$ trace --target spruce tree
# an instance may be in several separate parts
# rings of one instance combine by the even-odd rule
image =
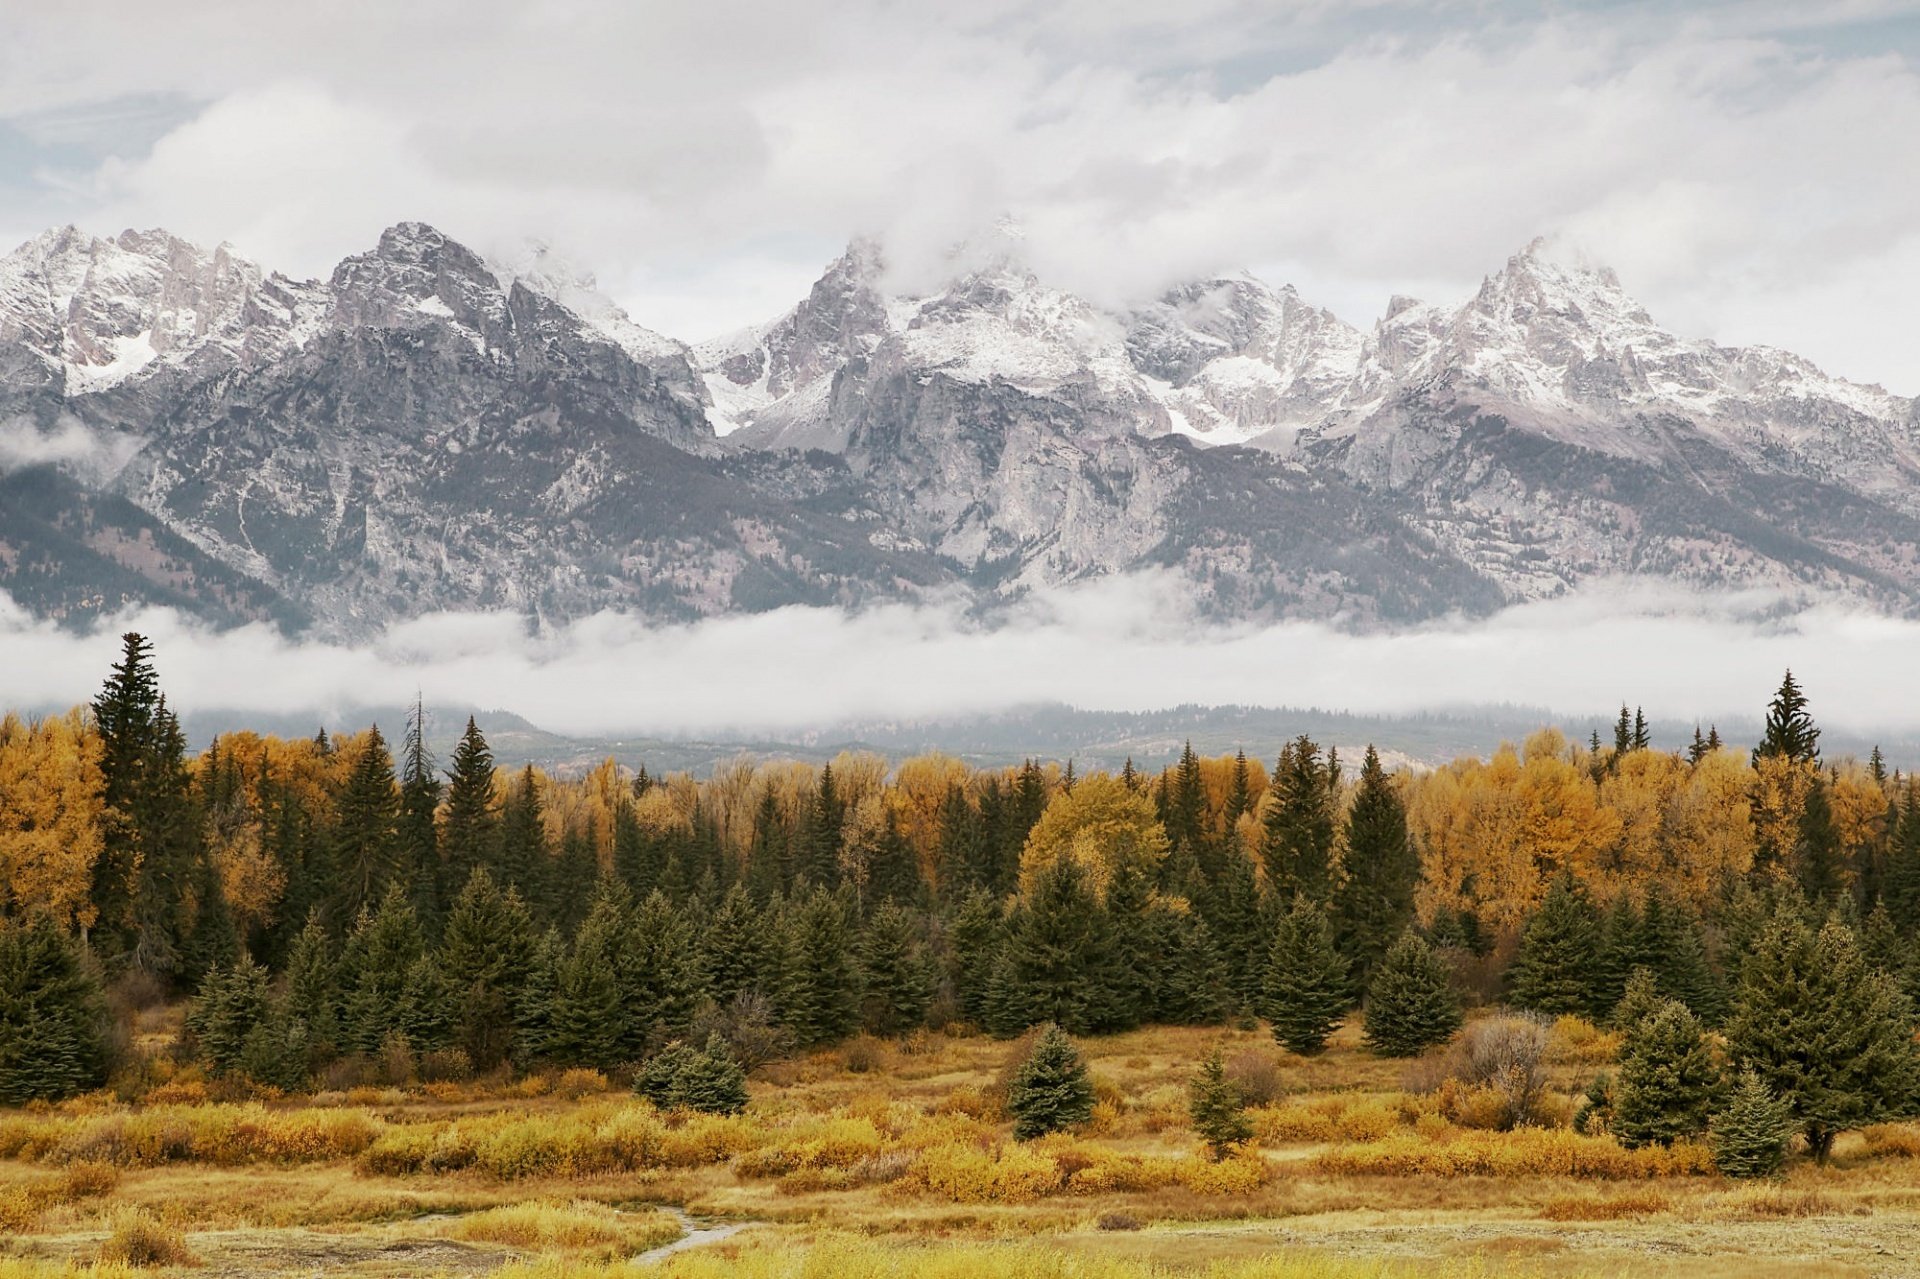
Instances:
[[[1800,816],[1794,864],[1795,874],[1801,889],[1811,901],[1819,902],[1836,900],[1843,888],[1843,854],[1840,835],[1834,820],[1829,779],[1824,773],[1815,772]]]
[[[1364,1018],[1366,1042],[1374,1052],[1387,1057],[1413,1057],[1450,1039],[1463,1023],[1459,1002],[1451,990],[1447,968],[1438,955],[1414,931],[1406,931],[1376,967],[1368,987]]]
[[[859,1028],[862,993],[855,940],[845,899],[819,886],[788,902],[782,923],[777,1002],[782,1020],[801,1047],[813,1047],[841,1040]]]
[[[1088,884],[1086,871],[1072,857],[1061,857],[1041,870],[1026,897],[1017,903],[1006,924],[1006,934],[988,996],[988,1029],[1007,1037],[1044,1022],[1055,1022],[1073,1033],[1100,1033],[1117,1021],[1112,937],[1106,912]]]
[[[1789,669],[1767,710],[1762,739],[1752,754],[1754,761],[1770,756],[1779,756],[1795,762],[1812,763],[1818,760],[1818,739],[1821,733],[1812,720],[1805,695]]]
[[[689,923],[661,890],[649,894],[635,912],[623,966],[628,1005],[636,1017],[636,1032],[644,1044],[685,1037],[702,994],[697,944]]]
[[[1784,908],[1777,914],[1741,967],[1740,984],[1726,1032],[1730,1060],[1737,1069],[1754,1071],[1787,1104],[1816,1158],[1824,1163],[1839,1132],[1879,1121],[1908,1103],[1915,1080],[1916,1062],[1909,1005],[1891,977],[1867,965],[1849,928],[1833,919],[1815,934],[1798,915]]]
[[[558,1060],[607,1070],[638,1059],[644,1046],[644,1026],[628,1002],[627,957],[632,944],[633,906],[625,885],[614,879],[602,878],[569,953],[559,968],[547,1051]]]
[[[1657,883],[1647,889],[1640,914],[1640,953],[1651,957],[1659,993],[1682,1002],[1707,1025],[1717,1025],[1725,1013],[1725,995],[1707,960],[1701,925],[1690,909],[1666,888]]]
[[[105,1083],[107,1069],[106,1037],[108,1016],[99,976],[80,946],[49,920],[0,919],[0,1105],[15,1106],[38,1100],[59,1100]]]
[[[1710,1139],[1717,1168],[1730,1178],[1755,1178],[1771,1176],[1780,1168],[1796,1124],[1788,1101],[1776,1095],[1757,1071],[1745,1070],[1739,1074],[1724,1109],[1711,1118]]]
[[[1920,787],[1910,778],[1903,790],[1894,824],[1887,866],[1882,885],[1882,897],[1896,928],[1903,936],[1911,937],[1920,931]]]
[[[1334,899],[1337,928],[1342,950],[1352,965],[1356,979],[1364,983],[1374,966],[1413,918],[1413,893],[1420,874],[1419,859],[1409,839],[1405,806],[1370,743],[1364,757],[1359,783],[1347,820],[1343,879]]]
[[[487,740],[470,715],[464,733],[453,751],[446,790],[446,812],[441,839],[446,880],[456,891],[467,883],[476,868],[496,865],[498,820],[494,759]]]
[[[312,913],[291,946],[285,970],[285,1012],[302,1024],[314,1066],[336,1050],[340,1043],[340,1009],[339,964],[333,943],[316,913]]]
[[[513,1061],[520,1068],[556,1056],[557,1017],[560,1004],[563,970],[567,960],[567,950],[557,929],[550,927],[536,942],[531,952],[525,981],[512,995],[512,1013],[514,1030]]]
[[[1351,1002],[1348,966],[1333,944],[1331,928],[1322,909],[1310,898],[1301,899],[1278,921],[1268,955],[1261,1012],[1269,1020],[1275,1040],[1299,1055],[1312,1057],[1323,1050],[1328,1037],[1341,1023]]]
[[[983,889],[976,888],[962,900],[947,930],[947,976],[962,1017],[976,1026],[987,1026],[989,1015],[989,999],[1005,936],[1005,920],[998,900]]]
[[[677,1084],[682,1106],[695,1112],[711,1114],[736,1114],[744,1110],[749,1100],[745,1073],[734,1057],[725,1040],[717,1033],[711,1033],[703,1050],[693,1055],[682,1068]]]
[[[408,717],[400,765],[400,802],[395,844],[396,874],[408,887],[416,909],[429,933],[437,935],[443,912],[444,898],[436,818],[443,788],[435,772],[435,761],[427,746],[424,704],[418,697]]]
[[[527,980],[535,943],[531,916],[515,892],[502,892],[483,866],[475,867],[449,910],[439,960],[455,1004],[459,1043],[477,1070],[489,1070],[510,1058],[513,1050],[514,995]]]
[[[424,943],[416,916],[403,890],[391,884],[376,913],[363,910],[345,945],[341,967],[343,1043],[352,1050],[369,1054],[376,1052],[390,1032],[401,1029],[402,1003],[414,965],[424,952]]]
[[[244,954],[232,967],[217,969],[209,974],[185,1021],[212,1073],[222,1075],[240,1070],[247,1037],[267,1016],[270,1004],[269,975]]]
[[[1303,734],[1283,750],[1275,769],[1265,819],[1265,858],[1268,882],[1284,902],[1298,895],[1324,904],[1328,899],[1332,888],[1332,857],[1335,833],[1335,802],[1338,792],[1337,766],[1322,757],[1319,747]]]
[[[436,1052],[453,1046],[462,1028],[458,1021],[457,992],[452,986],[437,956],[423,952],[409,968],[401,990],[391,1033],[398,1032],[416,1053]]]
[[[1195,1131],[1207,1145],[1209,1156],[1216,1161],[1222,1160],[1251,1138],[1253,1133],[1238,1086],[1226,1076],[1222,1051],[1217,1045],[1204,1060],[1189,1085],[1189,1113]]]
[[[1705,1131],[1720,1092],[1721,1072],[1697,1019],[1682,1002],[1667,999],[1626,1029],[1613,1097],[1612,1130],[1626,1146],[1671,1145],[1675,1140],[1694,1137]]]
[[[1148,915],[1158,969],[1154,985],[1151,1021],[1179,1025],[1202,1025],[1219,1023],[1227,1014],[1232,1002],[1227,970],[1204,918],[1175,902],[1155,902]]]
[[[352,919],[377,905],[396,878],[399,799],[393,764],[380,730],[374,725],[353,765],[336,806],[333,866],[336,877],[335,893],[343,918]]]
[[[861,964],[864,991],[863,1018],[867,1031],[880,1036],[896,1035],[924,1023],[933,990],[933,974],[921,944],[913,914],[891,900],[875,911],[866,924],[861,945]]]
[[[1035,1039],[1032,1049],[1013,1074],[1008,1091],[1007,1106],[1014,1119],[1014,1135],[1017,1140],[1026,1141],[1089,1121],[1095,1096],[1083,1057],[1059,1025],[1048,1023]]]
[[[1595,979],[1599,953],[1599,915],[1577,879],[1564,872],[1552,882],[1541,904],[1525,925],[1517,953],[1507,975],[1509,998],[1515,1007],[1555,1015],[1570,1014],[1596,1018],[1599,995]]]
[[[767,992],[775,953],[767,932],[767,914],[756,905],[751,890],[742,882],[729,888],[699,938],[699,958],[702,984],[708,997],[722,1008],[747,991]]]
[[[505,887],[517,889],[525,901],[538,908],[545,917],[554,918],[558,912],[545,874],[551,862],[546,834],[540,778],[529,764],[509,788],[503,802],[495,844],[495,878]]]

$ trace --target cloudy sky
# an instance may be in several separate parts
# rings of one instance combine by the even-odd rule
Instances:
[[[1106,301],[1130,300],[1195,272],[1246,264],[1365,324],[1394,292],[1455,299],[1537,233],[1558,234],[1615,267],[1661,320],[1687,333],[1788,346],[1843,374],[1920,393],[1920,351],[1912,326],[1920,274],[1920,3],[1874,0],[1523,4],[1403,0],[976,0],[962,3],[617,0],[343,0],[291,6],[235,0],[9,3],[0,14],[0,240],[70,221],[99,232],[159,224],[199,240],[229,240],[272,267],[318,275],[397,219],[424,218],[485,249],[542,237],[597,277],[642,323],[693,340],[771,316],[792,302],[853,232],[881,234],[908,266],[1010,214],[1044,273]]]

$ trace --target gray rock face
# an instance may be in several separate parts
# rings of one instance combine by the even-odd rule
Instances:
[[[263,618],[351,637],[433,609],[509,609],[554,622],[609,608],[672,619],[800,603],[849,605],[963,589],[987,604],[1028,589],[1148,568],[1174,573],[1214,617],[1408,621],[1556,594],[1595,576],[1650,573],[1691,583],[1827,591],[1909,612],[1920,598],[1920,411],[1912,401],[1841,381],[1784,352],[1685,341],[1659,328],[1610,275],[1531,245],[1456,310],[1397,299],[1369,333],[1247,275],[1203,279],[1119,313],[1050,287],[1007,253],[921,297],[891,294],[879,248],[857,242],[791,311],[769,324],[694,349],[641,328],[548,251],[492,262],[422,223],[401,223],[321,281],[297,282],[156,231],[102,239],[52,230],[0,261],[0,465],[0,585],[38,614],[80,620],[135,602],[167,603],[224,623]]]

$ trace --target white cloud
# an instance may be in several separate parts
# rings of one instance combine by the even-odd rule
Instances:
[[[1393,290],[1464,294],[1534,234],[1566,232],[1615,265],[1656,314],[1689,333],[1788,346],[1849,375],[1920,391],[1920,353],[1886,318],[1920,294],[1920,148],[1920,80],[1912,37],[1893,36],[1914,4],[1866,0],[1821,9],[1773,3],[1567,7],[1430,3],[994,3],[941,7],[852,0],[820,5],[443,2],[274,6],[108,0],[88,6],[20,5],[0,21],[0,116],[140,94],[188,94],[210,103],[153,146],[60,181],[71,217],[103,227],[164,222],[202,239],[230,238],[273,265],[315,274],[401,217],[424,217],[482,245],[542,235],[616,287],[639,321],[689,338],[767,317],[770,280],[801,281],[851,232],[875,231],[922,258],[1010,211],[1023,221],[1034,260],[1064,283],[1112,300],[1154,290],[1180,275],[1243,263],[1302,279],[1351,320],[1368,322]]]
[[[183,711],[316,711],[408,702],[418,688],[430,704],[504,706],[551,730],[572,734],[791,732],[849,721],[955,715],[1058,700],[1087,709],[1150,710],[1186,703],[1314,706],[1383,714],[1500,703],[1545,706],[1569,716],[1608,716],[1625,699],[1664,719],[1753,719],[1790,665],[1808,688],[1821,723],[1862,734],[1920,730],[1920,677],[1910,673],[1920,623],[1752,593],[1708,595],[1644,583],[1604,583],[1557,601],[1513,607],[1489,619],[1354,636],[1322,623],[1210,628],[1188,616],[1174,583],[1153,575],[1109,580],[1036,596],[993,627],[972,623],[955,608],[895,605],[860,612],[799,608],[657,628],[611,613],[537,635],[517,615],[437,615],[406,624],[365,646],[293,642],[261,626],[214,634],[167,611],[116,617],[82,639],[26,616],[0,596],[0,705],[55,707],[89,698],[117,653],[116,634],[131,627],[154,637],[163,688]]]
[[[87,480],[102,482],[119,473],[144,444],[138,437],[93,429],[73,418],[62,417],[51,429],[42,429],[30,420],[20,419],[0,422],[0,473],[38,465],[57,465]]]

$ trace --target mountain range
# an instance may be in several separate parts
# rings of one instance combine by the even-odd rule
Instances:
[[[78,625],[131,604],[168,604],[221,626],[265,619],[292,630],[349,638],[431,610],[508,609],[554,623],[613,608],[667,621],[798,604],[844,605],[962,593],[987,608],[1038,587],[1149,568],[1186,581],[1202,614],[1225,619],[1315,618],[1361,627],[1476,614],[1620,574],[1831,595],[1899,613],[1920,612],[1920,404],[1829,375],[1789,352],[1684,339],[1659,326],[1608,271],[1536,241],[1451,308],[1397,298],[1368,330],[1245,273],[1191,281],[1130,309],[1104,308],[1036,277],[1011,241],[922,294],[892,288],[882,246],[857,240],[785,315],[735,335],[692,346],[645,329],[545,250],[491,261],[426,224],[400,223],[322,280],[297,281],[157,230],[97,239],[69,227],[45,232],[0,260],[0,587],[31,613]]]

